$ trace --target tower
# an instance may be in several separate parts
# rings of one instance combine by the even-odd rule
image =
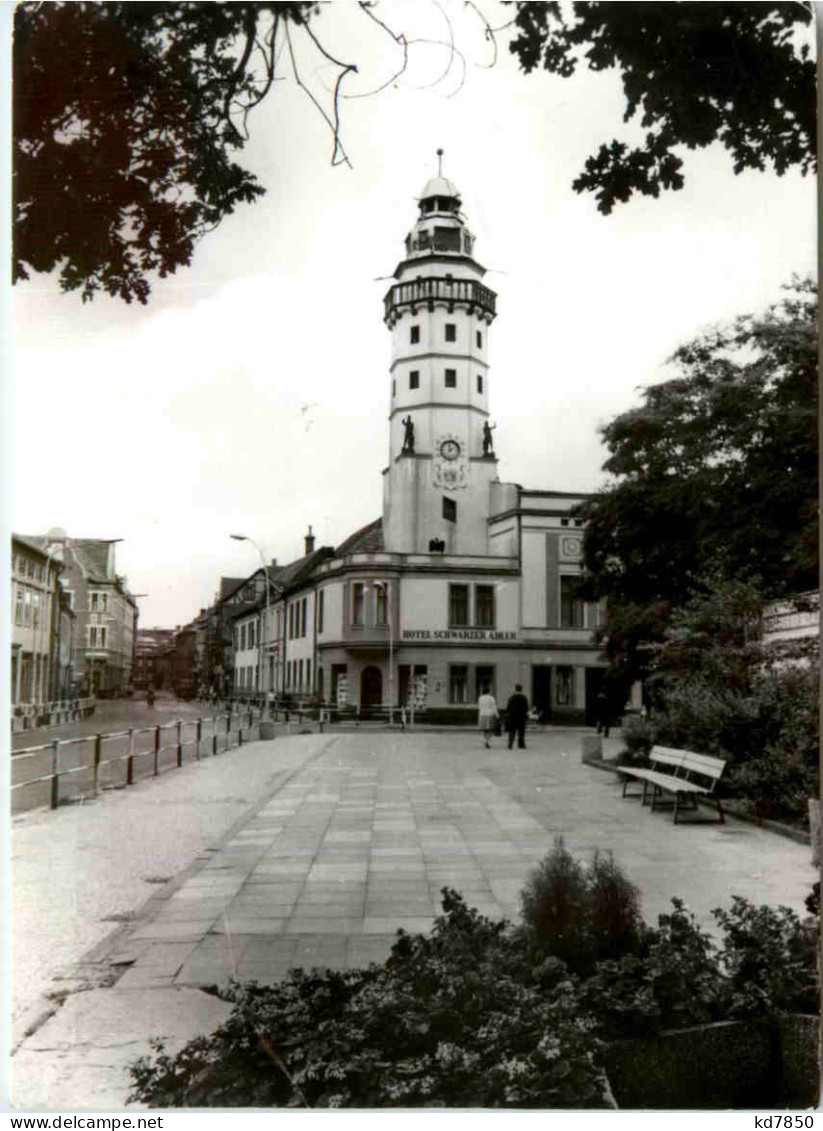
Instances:
[[[465,555],[488,555],[489,486],[498,479],[489,423],[488,335],[495,313],[496,294],[481,282],[486,270],[474,259],[474,239],[462,212],[459,190],[439,172],[427,182],[419,198],[419,215],[405,242],[406,255],[394,271],[395,282],[386,293],[384,319],[392,335],[390,378],[390,453],[384,481],[384,543],[388,551],[425,554],[434,549]]]

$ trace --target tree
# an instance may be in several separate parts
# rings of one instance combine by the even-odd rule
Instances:
[[[673,612],[706,589],[706,579],[756,582],[766,600],[817,587],[817,341],[815,287],[796,279],[786,290],[786,296],[761,316],[743,315],[733,325],[713,330],[677,350],[672,359],[680,374],[643,391],[642,405],[618,416],[601,431],[611,454],[604,467],[614,480],[579,509],[587,524],[584,542],[584,591],[589,598],[608,598],[608,610],[602,634],[614,669],[629,677],[648,671],[648,645],[661,639]]]
[[[147,273],[155,271],[162,277],[190,263],[196,241],[243,202],[255,201],[265,189],[231,158],[244,145],[247,113],[267,94],[273,82],[275,53],[290,24],[306,26],[313,6],[307,3],[25,3],[15,9],[13,75],[13,132],[14,280],[58,268],[63,291],[80,290],[85,301],[99,291],[145,303],[150,289]]]
[[[816,167],[816,68],[808,46],[797,42],[812,20],[812,5],[793,1],[780,3],[698,2],[619,4],[593,1],[572,3],[570,12],[559,3],[517,3],[516,25],[520,31],[509,45],[527,75],[540,65],[553,74],[569,78],[583,61],[594,71],[618,68],[626,98],[625,123],[638,116],[646,135],[643,146],[632,147],[616,139],[601,145],[572,185],[576,192],[595,191],[599,210],[608,215],[617,201],[627,201],[634,191],[657,198],[662,190],[683,188],[682,160],[674,148],[700,149],[718,140],[731,154],[735,173],[772,166],[778,175],[795,166],[806,174]]]

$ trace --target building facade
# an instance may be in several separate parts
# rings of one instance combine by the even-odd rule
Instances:
[[[498,436],[490,418],[490,341],[498,297],[486,284],[456,186],[441,176],[430,179],[419,199],[419,213],[384,301],[384,321],[390,333],[388,465],[383,473],[383,515],[292,577],[280,577],[272,645],[278,648],[279,691],[360,710],[416,705],[437,721],[473,720],[478,696],[487,687],[503,703],[520,682],[541,718],[561,722],[592,722],[606,666],[592,640],[602,611],[579,597],[583,530],[575,509],[587,496],[560,490],[530,489],[500,481],[495,447]],[[248,672],[254,663],[247,636],[244,666]]]
[[[41,545],[38,539],[12,535],[11,694],[11,705],[48,702],[73,695],[74,669],[75,618],[59,582],[63,565],[48,546]]]
[[[131,692],[138,616],[137,603],[128,590],[125,578],[115,572],[115,541],[94,539],[71,539],[62,531],[55,531],[46,536],[28,540],[39,546],[61,565],[61,582],[68,605],[75,617],[75,678],[79,694],[101,697],[118,697]]]

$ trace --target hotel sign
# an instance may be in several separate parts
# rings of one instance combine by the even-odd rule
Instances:
[[[451,629],[404,629],[400,635],[403,641],[428,641],[490,643],[513,641],[517,639],[517,631],[449,628]]]

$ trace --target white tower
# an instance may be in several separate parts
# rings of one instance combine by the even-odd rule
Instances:
[[[392,333],[389,466],[384,474],[384,543],[388,551],[425,554],[436,548],[452,554],[488,555],[489,485],[498,478],[488,421],[488,333],[495,314],[496,294],[482,283],[485,270],[473,257],[474,238],[466,225],[457,188],[439,173],[425,185],[419,200],[419,217],[406,239],[406,256],[393,272],[397,281],[385,296],[385,321]]]

